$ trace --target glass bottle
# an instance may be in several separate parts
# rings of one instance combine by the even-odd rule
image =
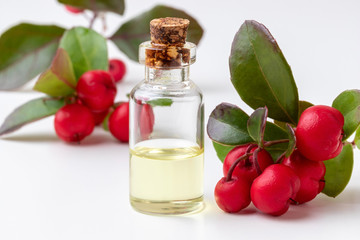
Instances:
[[[189,66],[195,62],[196,52],[196,45],[185,41],[187,28],[189,24],[189,20],[174,18],[153,19],[150,24],[151,36],[151,41],[145,42],[140,45],[139,54],[140,63],[145,64],[145,79],[132,89],[130,96],[130,136],[129,140],[130,150],[130,201],[133,208],[143,213],[164,214],[183,214],[198,211],[203,208],[203,160],[204,156],[203,99],[201,91],[189,78]]]

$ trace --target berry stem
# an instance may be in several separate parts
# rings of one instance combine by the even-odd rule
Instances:
[[[264,143],[264,147],[268,147],[276,144],[285,143],[289,142],[289,139],[278,139],[280,140],[267,141]]]
[[[262,173],[258,160],[258,153],[261,149],[262,148],[258,148],[254,151],[253,156],[253,157],[255,168],[256,170],[258,175],[260,175]]]
[[[275,164],[277,164],[281,163],[286,154],[286,152],[285,152],[281,154],[275,162]]]
[[[225,181],[227,182],[231,180],[232,178],[232,174],[235,169],[236,165],[241,161],[248,158],[251,154],[252,153],[247,153],[243,155],[236,160],[235,161],[231,166],[227,174],[226,179]]]
[[[94,13],[91,19],[90,18],[89,29],[92,29],[93,27],[93,25],[95,21],[98,16],[98,14],[99,13],[95,12]]]
[[[250,144],[246,150],[245,154],[250,154],[251,150],[255,147],[257,147],[257,145],[255,144]],[[245,161],[245,165],[250,165],[250,161],[249,158],[246,158]]]
[[[288,199],[294,204],[297,205],[300,203],[295,200],[291,198]]]

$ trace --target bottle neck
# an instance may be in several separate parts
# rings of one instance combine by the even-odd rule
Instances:
[[[180,68],[151,68],[147,66],[145,68],[145,80],[146,82],[163,84],[170,84],[177,83],[189,80],[189,66],[185,66]]]

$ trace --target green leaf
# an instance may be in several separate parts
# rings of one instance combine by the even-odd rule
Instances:
[[[343,129],[344,129],[344,135],[343,140],[345,140],[353,134],[359,126],[360,124],[360,90],[346,90],[336,97],[336,98],[333,102],[332,107],[333,107],[337,109],[343,114],[345,121]]]
[[[0,40],[0,90],[9,90],[17,88],[23,85],[49,67],[58,47],[59,41],[65,30],[57,26],[51,25],[37,25],[22,23],[11,28],[1,35]]]
[[[250,116],[247,122],[247,129],[249,134],[261,148],[263,145],[264,135],[268,113],[268,109],[265,107],[263,108],[259,108],[254,111]]]
[[[244,144],[249,142],[253,142],[253,140],[248,133],[247,128],[247,122],[249,118],[247,114],[238,107],[234,105],[227,103],[221,103],[214,109],[210,115],[207,126],[207,131],[210,138],[214,141],[220,143],[224,145],[239,145]]]
[[[296,138],[294,130],[289,124],[286,124],[287,131],[289,140],[288,147],[285,154],[285,157],[289,157],[293,152],[295,150],[296,144]]]
[[[183,11],[178,9],[162,5],[158,5],[146,12],[145,12],[130,20],[124,23],[110,38],[120,50],[126,54],[131,60],[138,61],[138,51],[140,43],[150,40],[150,33],[149,24],[151,20],[155,18],[174,17],[186,18],[191,21],[188,30],[187,37],[187,41],[192,42],[198,44],[203,34],[203,30],[199,23],[194,18]]]
[[[224,161],[228,153],[234,148],[236,147],[234,146],[229,146],[223,145],[219,143],[213,141],[213,145],[218,157],[221,161],[221,162],[225,162]]]
[[[50,68],[48,70],[41,74],[33,89],[55,97],[62,96],[66,96],[72,94],[75,90],[77,81],[76,81],[71,62],[69,57],[67,53],[63,48],[59,48]]]
[[[277,120],[296,124],[298,119],[298,105],[299,105],[297,88],[290,68],[284,56],[272,35],[265,26],[255,21],[245,21],[235,36],[232,45],[231,53],[229,61],[230,65],[231,80],[235,88],[244,102],[254,109],[267,105],[269,112],[269,117]]]
[[[68,54],[72,62],[76,79],[79,79],[82,74],[88,71],[93,70],[108,70],[108,61],[107,46],[106,39],[102,36],[96,32],[90,29],[82,27],[77,27],[66,31],[63,37],[60,42],[60,47],[64,49]]]
[[[63,4],[70,5],[83,9],[88,9],[97,12],[101,12],[108,11],[123,15],[125,8],[125,4],[124,0],[58,0],[58,2]]]
[[[335,158],[325,161],[324,162],[326,167],[325,182],[325,187],[322,192],[328,196],[332,197],[336,197],[338,195],[344,190],[348,183],[350,179],[352,173],[353,165],[353,150],[351,144],[346,144],[343,148],[342,152]]]
[[[247,123],[249,116],[239,108],[237,106],[227,103],[222,103],[215,108],[211,114],[207,126],[207,130],[209,137],[213,140],[215,149],[220,160],[235,146],[254,142],[248,133],[247,128]],[[264,140],[269,141],[289,138],[288,137],[287,132],[270,122],[267,121],[264,136]],[[265,148],[272,156],[274,160],[283,153],[287,148],[287,142],[282,144],[278,144]]]
[[[298,115],[300,119],[301,114],[308,108],[312,106],[313,106],[313,104],[309,102],[305,101],[299,101],[299,110]],[[286,122],[278,121],[279,120],[274,120],[274,123],[284,129],[287,130],[286,124],[287,124]],[[294,127],[297,125],[289,123],[291,124],[290,125],[290,126]]]
[[[358,127],[358,128],[355,135],[354,141],[358,149],[360,149],[360,127]]]
[[[171,106],[173,102],[173,100],[168,98],[161,98],[159,99],[152,100],[145,102],[148,104],[152,106],[152,107],[159,106]]]
[[[17,108],[7,117],[3,123],[0,128],[0,135],[8,134],[18,129],[27,124],[55,114],[64,104],[63,100],[54,99],[50,99],[45,97],[46,98],[40,98],[32,100],[24,104]]]
[[[270,122],[267,122],[266,125],[264,137],[265,142],[266,141],[271,141],[275,140],[288,139],[288,135],[286,131],[278,126]],[[288,147],[288,143],[283,143],[274,145],[265,148],[271,155],[274,160],[276,160],[280,155],[286,151]]]

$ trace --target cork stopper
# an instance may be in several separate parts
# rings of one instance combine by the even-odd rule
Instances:
[[[187,30],[190,23],[190,21],[186,19],[170,17],[163,18],[153,19],[150,23],[150,27],[151,41],[150,46],[145,46],[145,62],[146,66],[153,68],[177,68],[189,65],[191,60],[191,53],[189,45],[186,41]],[[141,50],[144,45],[140,45]],[[196,47],[191,47],[192,50]]]
[[[151,39],[152,43],[156,44],[175,45],[181,45],[185,44],[186,37],[188,28],[190,21],[186,19],[170,17],[163,18],[153,19],[150,23],[150,29]]]

